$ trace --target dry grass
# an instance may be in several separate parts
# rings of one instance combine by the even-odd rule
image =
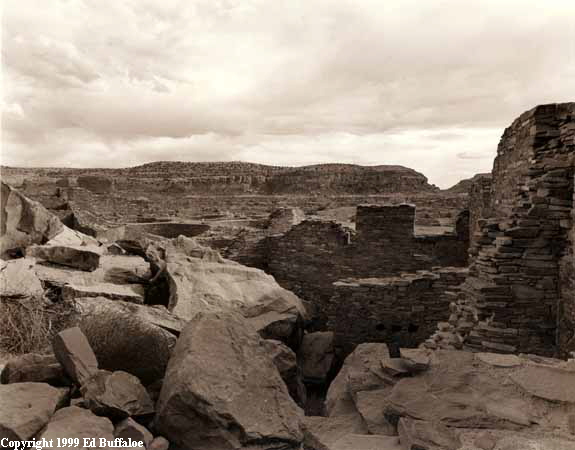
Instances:
[[[33,352],[43,352],[50,349],[53,335],[71,324],[75,313],[73,305],[61,302],[47,305],[42,298],[0,298],[0,316],[1,320],[0,333],[0,353],[19,354]]]

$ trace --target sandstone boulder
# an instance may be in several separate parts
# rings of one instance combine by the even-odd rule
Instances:
[[[4,261],[0,260],[0,297],[17,297],[21,298],[32,297],[43,297],[44,291],[41,282],[34,271],[35,261],[33,258],[20,258],[14,260]]]
[[[66,375],[61,365],[54,355],[42,355],[31,353],[17,356],[15,356],[7,362],[4,368],[0,373],[0,382],[3,384],[29,382],[38,382],[47,383],[54,386],[63,386],[71,384],[71,380]]]
[[[99,247],[90,246],[52,245],[34,245],[26,248],[26,255],[35,257],[52,263],[79,269],[86,271],[94,271],[99,267],[101,252]]]
[[[138,378],[125,372],[121,371],[110,372],[105,370],[100,370],[85,381],[81,388],[81,392],[87,407],[96,414],[106,416],[112,419],[124,419],[130,416],[135,416],[151,414],[154,412],[154,406],[145,388],[143,387]]]
[[[43,244],[58,234],[64,227],[60,220],[39,203],[29,199],[3,181],[0,186],[0,257],[5,258],[21,255],[23,249],[32,244]]]
[[[376,435],[371,435],[349,434],[335,441],[329,448],[329,450],[403,450],[399,444],[397,437]]]
[[[298,352],[304,381],[309,382],[316,382],[321,383],[325,382],[334,362],[334,333],[329,332],[317,332],[305,334]]]
[[[297,332],[300,322],[307,317],[302,301],[293,293],[279,286],[273,277],[260,270],[235,263],[231,261],[215,262],[185,256],[180,253],[173,253],[168,256],[166,271],[170,286],[170,300],[168,308],[176,315],[186,320],[190,320],[200,312],[239,312],[258,329],[264,338],[277,339],[286,342]]]
[[[554,402],[562,402],[575,403],[575,370],[569,370],[556,367],[539,365],[528,365],[511,374],[511,379],[524,390],[533,396]]]
[[[302,380],[295,353],[291,349],[281,342],[276,340],[267,340],[262,340],[262,344],[266,352],[272,359],[286,385],[291,396],[301,408],[306,404],[306,390]]]
[[[170,445],[169,441],[165,438],[161,436],[157,436],[159,437],[155,437],[149,445],[146,450],[168,450]]]
[[[89,450],[105,448],[111,448],[108,446],[100,446],[100,439],[104,439],[111,442],[114,438],[114,427],[112,423],[108,418],[96,416],[89,410],[74,406],[59,409],[52,417],[46,428],[40,435],[38,439],[52,440],[55,444],[58,438],[63,439],[79,439],[80,446],[72,447],[81,450]]]
[[[63,391],[44,383],[24,382],[0,385],[0,440],[6,438],[10,440],[28,440],[37,434],[48,422],[50,418],[63,399]]]
[[[303,414],[289,395],[288,391],[271,359],[266,353],[254,328],[241,316],[228,313],[197,313],[180,335],[167,370],[157,407],[157,413],[155,421],[157,430],[178,446],[198,450],[222,450],[246,448],[279,449],[298,449],[302,440],[300,425]]]
[[[88,340],[79,327],[74,327],[62,331],[55,336],[53,342],[53,348],[55,356],[68,374],[76,384],[81,385],[98,370],[98,362]]]
[[[168,329],[178,333],[183,327],[183,322],[160,307],[151,307],[97,297],[76,299],[76,306],[79,313],[78,326],[84,332],[96,355],[101,368],[112,371],[121,370],[136,376],[146,384],[151,383],[163,377],[172,351],[176,342],[176,337]]]

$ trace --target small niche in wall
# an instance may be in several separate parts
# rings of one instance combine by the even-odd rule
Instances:
[[[409,324],[408,327],[408,332],[411,333],[417,333],[419,329],[419,326],[414,324]]]
[[[386,328],[385,324],[381,323],[380,323],[375,326],[376,331],[381,332],[382,332],[386,330]]]

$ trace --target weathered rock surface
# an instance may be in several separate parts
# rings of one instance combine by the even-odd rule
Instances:
[[[301,408],[304,406],[306,401],[306,389],[302,381],[300,370],[297,363],[297,359],[295,353],[288,347],[280,341],[267,339],[263,339],[262,344],[266,352],[272,359],[286,385],[291,396]]]
[[[260,338],[249,322],[235,314],[207,313],[196,315],[185,328],[178,340],[167,370],[157,407],[156,424],[158,431],[178,446],[198,450],[227,450],[243,448],[257,449],[298,449],[303,437],[300,428],[302,412],[291,398],[274,364],[261,345]]]
[[[287,341],[297,329],[298,325],[306,316],[305,309],[300,299],[293,293],[279,286],[273,277],[258,269],[245,266],[226,260],[222,262],[214,262],[185,256],[179,252],[168,256],[167,265],[167,274],[170,284],[170,297],[169,310],[183,319],[190,320],[200,312],[239,312],[260,331],[263,337]]]
[[[44,292],[41,282],[34,270],[35,260],[32,258],[21,258],[13,260],[5,261],[0,260],[0,297],[41,297]]]
[[[329,332],[317,332],[305,334],[298,352],[304,381],[309,382],[316,382],[320,383],[325,381],[334,361],[334,333]]]
[[[45,383],[25,382],[0,385],[0,439],[6,438],[10,440],[27,440],[35,435],[47,424],[57,407],[62,401],[63,395],[62,391]]]
[[[344,437],[349,434],[367,434],[368,432],[364,421],[356,414],[333,417],[307,416],[303,419],[304,445],[304,450],[329,450],[331,444]]]
[[[110,372],[105,370],[100,370],[85,381],[81,388],[81,392],[87,407],[96,414],[106,416],[115,419],[122,419],[133,416],[152,414],[154,411],[154,406],[147,392],[140,382],[138,378],[125,372],[121,371]]]
[[[126,441],[130,439],[137,442],[139,441],[144,443],[144,448],[149,449],[149,446],[153,439],[153,435],[143,426],[139,424],[131,418],[127,418],[117,424],[114,430],[114,437],[119,438]]]
[[[553,402],[566,402],[575,404],[575,370],[567,370],[550,366],[528,365],[518,370],[511,375],[511,379],[519,386],[531,395]]]
[[[437,423],[408,419],[410,418],[401,418],[398,424],[399,437],[403,450],[459,450],[461,443],[453,431],[446,427]]]
[[[26,249],[26,255],[35,257],[53,263],[87,271],[91,271],[95,270],[99,267],[101,252],[99,247],[87,246],[55,245],[35,245],[31,246]]]
[[[32,244],[43,244],[58,234],[64,226],[59,219],[47,210],[39,203],[29,199],[3,181],[1,185],[0,206],[0,257],[4,258],[18,252]]]
[[[0,383],[4,384],[28,382],[38,382],[47,383],[54,386],[61,386],[68,385],[72,382],[66,375],[61,365],[54,355],[42,355],[31,353],[17,356],[8,361],[0,373]]]
[[[76,384],[81,385],[98,370],[98,362],[88,340],[79,327],[74,327],[62,331],[55,336],[53,342],[53,348],[55,356],[68,374]]]
[[[76,304],[79,314],[78,325],[85,334],[95,353],[101,368],[112,371],[121,370],[136,376],[146,384],[151,383],[163,377],[172,351],[176,342],[176,337],[166,329],[179,332],[183,326],[183,322],[160,307],[152,307],[114,300],[96,297],[76,299]]]
[[[95,283],[86,286],[69,284],[64,285],[62,291],[62,295],[65,300],[72,300],[84,297],[103,297],[114,300],[120,300],[140,304],[144,304],[145,288],[138,284],[123,285],[108,283]]]
[[[349,434],[335,441],[329,448],[329,450],[402,450],[399,444],[397,437],[374,435]]]
[[[39,437],[39,439],[53,440],[55,444],[58,438],[63,439],[79,439],[80,445],[74,448],[81,450],[88,450],[104,448],[111,448],[107,446],[100,446],[101,437],[107,441],[113,441],[114,437],[114,427],[112,423],[108,418],[95,416],[90,410],[74,406],[59,409],[52,417],[46,428]],[[93,438],[95,446],[91,444]],[[84,443],[90,444],[85,447]]]

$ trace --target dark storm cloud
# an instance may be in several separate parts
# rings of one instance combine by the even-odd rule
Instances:
[[[575,88],[575,4],[571,1],[441,1],[298,1],[288,2],[215,0],[61,0],[48,3],[38,0],[9,0],[4,7],[3,39],[4,100],[2,161],[14,165],[53,165],[120,166],[162,159],[213,160],[235,159],[289,165],[338,161],[368,164],[403,164],[424,172],[432,182],[447,186],[476,173],[490,170],[499,135],[515,116],[539,103],[574,100]]]

